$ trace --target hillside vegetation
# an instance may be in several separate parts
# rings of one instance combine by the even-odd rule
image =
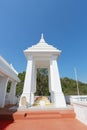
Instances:
[[[36,89],[37,87],[35,95],[45,95],[45,96],[49,95],[48,80],[48,73],[47,69],[38,69],[37,74],[37,82],[36,87],[37,85]],[[61,83],[62,89],[65,95],[77,95],[77,88],[76,81],[67,77],[63,78],[61,78]],[[25,76],[25,72],[21,72],[23,73],[19,73],[18,77],[19,77],[21,81],[22,82],[18,83],[17,88],[16,95],[21,95],[23,90]],[[78,82],[79,91],[80,95],[87,95],[87,84],[83,83],[79,81]]]

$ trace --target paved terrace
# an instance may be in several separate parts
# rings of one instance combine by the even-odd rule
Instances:
[[[32,109],[34,110],[13,111],[9,111],[9,108],[13,106],[9,105],[4,108],[5,109],[0,109],[0,130],[87,130],[87,126],[83,124],[79,121],[76,119],[75,118],[75,114],[73,110],[74,109],[68,109],[62,110],[64,109],[60,110],[62,109],[54,110],[55,109],[51,110],[52,109],[48,110],[38,110]]]

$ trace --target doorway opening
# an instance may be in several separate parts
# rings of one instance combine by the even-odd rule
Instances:
[[[35,95],[38,96],[49,96],[50,95],[49,90],[49,86],[48,88],[49,84],[49,83],[48,79],[49,81],[48,74],[48,69],[46,68],[37,68],[37,74],[36,78],[37,76],[36,81],[36,91]]]

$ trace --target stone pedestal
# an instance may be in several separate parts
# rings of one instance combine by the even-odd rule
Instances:
[[[63,93],[51,92],[51,100],[54,106],[58,108],[62,108],[66,107],[65,98]]]
[[[31,107],[34,103],[34,93],[31,93]]]

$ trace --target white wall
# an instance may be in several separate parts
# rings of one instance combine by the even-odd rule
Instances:
[[[76,112],[76,118],[80,121],[86,125],[87,125],[87,100],[86,102],[82,101],[84,102],[81,101],[73,103],[75,114]]]

